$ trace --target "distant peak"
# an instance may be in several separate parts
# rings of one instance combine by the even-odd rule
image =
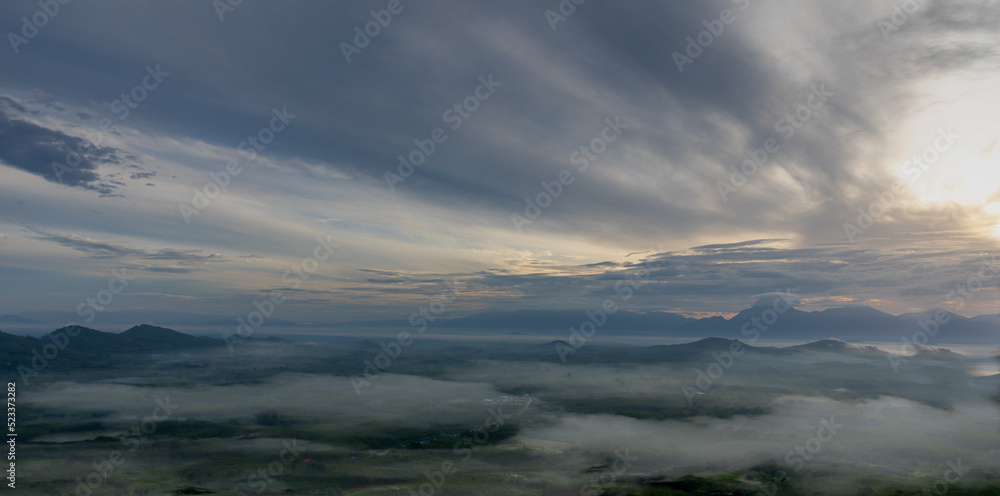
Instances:
[[[802,347],[821,348],[826,348],[845,349],[851,346],[850,344],[841,340],[834,338],[827,338],[829,339],[820,340],[808,343],[801,345]]]
[[[105,332],[90,328],[78,325],[68,325],[70,326],[65,326],[52,331],[52,333],[60,332],[67,333],[71,335],[75,335],[81,333],[93,333],[110,334]]]
[[[760,294],[750,308],[767,307],[771,307],[776,305],[780,307],[789,306],[793,308],[801,304],[798,296],[792,293],[786,293],[778,291]]]
[[[707,344],[712,343],[729,343],[736,340],[733,339],[718,337],[708,337],[701,339],[694,342],[691,344],[703,343]]]
[[[884,313],[880,311],[869,306],[859,305],[850,305],[848,306],[828,308],[822,312],[835,313]]]
[[[954,352],[948,348],[938,347],[917,346],[917,355],[926,357],[941,358],[964,358],[966,355]]]
[[[695,348],[723,348],[732,346],[733,343],[740,342],[745,347],[750,347],[736,339],[716,337],[708,337],[690,343],[679,345],[680,346],[685,346]]]
[[[180,333],[174,330],[158,326],[147,324],[141,324],[132,327],[122,333],[136,333],[161,332]]]
[[[814,351],[836,352],[856,354],[885,353],[872,346],[859,345],[850,343],[834,338],[830,338],[790,347],[792,349],[798,349]]]

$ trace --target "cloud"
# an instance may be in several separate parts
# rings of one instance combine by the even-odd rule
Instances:
[[[946,303],[950,288],[981,268],[990,261],[963,251],[945,252],[909,249],[894,251],[876,250],[837,245],[805,248],[782,248],[763,246],[776,240],[749,240],[729,244],[700,246],[681,251],[650,254],[636,262],[608,262],[574,265],[533,265],[527,271],[491,270],[468,273],[409,273],[394,271],[362,270],[382,274],[383,278],[367,278],[376,286],[348,288],[354,291],[384,298],[394,294],[435,294],[447,280],[458,280],[467,288],[460,300],[485,298],[493,308],[513,309],[520,308],[572,309],[600,304],[602,298],[620,298],[614,284],[638,277],[645,268],[651,267],[625,306],[630,310],[643,311],[670,310],[682,313],[719,311],[721,307],[740,310],[763,300],[770,304],[776,291],[791,291],[796,297],[816,301],[836,299],[841,302],[880,307],[885,298],[921,296],[906,311],[929,308]],[[976,295],[987,304],[991,295]]]
[[[732,243],[705,245],[697,246],[690,249],[694,251],[710,251],[731,250],[764,244],[768,244],[785,241],[791,241],[786,238],[784,239],[761,239]]]
[[[100,192],[80,199],[65,188],[42,189],[16,174],[0,193],[0,208],[12,211],[38,199],[19,222],[88,236],[60,241],[92,258],[125,257],[147,266],[201,264],[198,272],[160,272],[162,281],[196,294],[206,287],[229,291],[236,280],[221,283],[206,251],[261,253],[266,262],[238,279],[247,295],[274,285],[288,265],[301,261],[316,233],[335,233],[351,245],[309,282],[351,300],[350,307],[329,299],[328,313],[397,310],[452,275],[474,284],[467,308],[588,305],[643,257],[664,262],[630,304],[639,309],[738,311],[757,294],[792,285],[809,301],[866,302],[905,311],[934,304],[966,266],[958,253],[992,250],[997,215],[957,194],[940,202],[925,198],[950,192],[957,177],[972,187],[991,182],[975,170],[960,174],[968,159],[959,149],[942,161],[939,173],[903,192],[856,244],[846,245],[843,227],[898,177],[901,163],[923,148],[936,127],[953,124],[983,164],[992,159],[989,109],[997,81],[996,7],[988,2],[927,2],[886,40],[877,23],[893,13],[893,2],[802,3],[713,1],[634,5],[587,3],[553,32],[541,4],[474,1],[409,7],[348,65],[336,48],[371,18],[368,7],[297,2],[294,9],[247,3],[223,25],[199,7],[113,1],[76,13],[72,24],[44,31],[44,43],[32,42],[30,58],[0,51],[5,77],[0,107],[0,162],[55,183],[50,166],[81,142],[77,132],[107,117],[122,127],[62,177],[66,185]],[[230,159],[244,165],[190,225],[178,223],[177,205],[206,187]],[[738,8],[737,19],[680,72],[673,59],[724,8]],[[449,137],[392,193],[384,178],[437,127]],[[119,121],[110,104],[140,82],[149,63],[174,74]],[[771,137],[781,146],[724,202],[717,186]],[[296,118],[250,161],[238,148],[285,106]],[[628,126],[585,170],[572,160],[616,118]],[[475,92],[480,75],[502,83],[455,127],[443,116]],[[819,87],[834,94],[788,137],[776,129],[807,102]],[[519,234],[510,219],[543,193],[556,196]],[[176,249],[159,252],[103,241],[129,237]],[[5,245],[30,266],[47,266],[15,239]],[[154,183],[135,198],[100,198]],[[13,20],[30,13],[5,3],[0,12]],[[555,195],[553,183],[565,170],[574,178]],[[139,14],[158,21],[144,26],[131,21]],[[942,112],[966,104],[974,107],[966,114]],[[357,295],[364,295],[369,307],[356,307]],[[994,300],[982,294],[970,307]],[[311,319],[325,320],[317,304]]]
[[[126,162],[122,151],[107,147],[95,146],[87,140],[69,135],[57,130],[45,127],[17,117],[26,113],[25,107],[4,96],[0,102],[0,163],[40,176],[49,181],[92,190],[104,195],[114,195],[120,184],[102,177],[97,171],[101,165],[120,165]],[[69,154],[79,159],[78,165],[70,162]],[[64,166],[57,169],[52,163],[58,163]]]
[[[35,234],[35,238],[70,248],[79,252],[86,254],[95,259],[112,259],[121,261],[140,262],[174,262],[180,265],[199,265],[203,264],[231,262],[254,258],[251,256],[233,256],[216,253],[205,254],[200,250],[182,250],[170,248],[163,248],[156,251],[149,251],[132,247],[124,243],[100,241],[72,234],[68,235],[53,233],[41,228],[27,228]],[[170,273],[188,273],[194,269],[189,269],[173,267],[143,267],[149,270]]]

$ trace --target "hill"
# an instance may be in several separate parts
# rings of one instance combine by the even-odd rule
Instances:
[[[37,370],[50,367],[59,368],[78,366],[96,366],[107,365],[109,357],[127,357],[131,355],[226,346],[223,340],[207,337],[198,337],[165,328],[148,325],[139,325],[119,334],[105,332],[81,326],[69,326],[58,329],[39,338],[21,336],[0,332],[0,362],[6,371],[15,372],[19,366],[33,367]]]
[[[208,337],[197,337],[167,328],[143,324],[133,327],[117,335],[126,340],[137,348],[144,348],[151,351],[162,350],[170,350],[222,345],[222,340]]]

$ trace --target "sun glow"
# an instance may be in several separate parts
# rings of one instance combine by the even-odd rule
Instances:
[[[896,163],[896,173],[906,181],[915,201],[914,207],[952,205],[979,210],[993,220],[991,234],[1000,236],[1000,120],[991,109],[1000,108],[1000,95],[994,90],[999,82],[995,79],[970,81],[956,78],[934,80],[921,90],[931,96],[924,111],[911,120],[900,135],[915,137],[901,143],[900,161]]]

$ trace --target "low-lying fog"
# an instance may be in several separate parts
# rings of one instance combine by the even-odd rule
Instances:
[[[65,376],[21,392],[23,404],[47,412],[89,412],[101,427],[83,433],[42,435],[31,442],[72,443],[115,435],[146,416],[165,398],[176,407],[169,420],[253,423],[256,415],[269,411],[288,423],[310,452],[371,456],[371,452],[323,434],[331,432],[377,434],[380,429],[440,429],[446,426],[481,427],[492,415],[518,430],[499,444],[517,448],[519,456],[546,460],[524,475],[527,481],[581,481],[591,477],[586,471],[623,455],[630,462],[619,477],[649,477],[711,471],[738,472],[774,462],[791,480],[816,481],[835,476],[861,486],[888,476],[934,480],[956,463],[967,469],[962,480],[997,477],[1000,418],[995,402],[1000,376],[975,376],[976,363],[957,355],[928,350],[894,363],[885,352],[861,347],[827,350],[765,348],[727,356],[728,341],[675,354],[668,349],[588,343],[561,361],[552,343],[510,343],[432,340],[401,349],[385,370],[365,367],[380,355],[379,341],[341,345],[254,344],[228,351],[155,356],[148,365],[114,374]],[[232,439],[214,438],[193,440],[174,448],[196,458],[247,450],[278,451],[279,440],[242,435]],[[456,459],[450,442],[445,449],[421,451],[422,458],[384,458],[396,482],[419,479],[430,462]],[[463,473],[503,473],[511,467],[490,457],[473,455]],[[94,455],[89,452],[76,462],[89,463]]]

